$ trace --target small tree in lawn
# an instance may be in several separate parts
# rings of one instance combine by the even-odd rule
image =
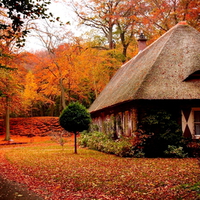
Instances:
[[[78,133],[89,128],[89,123],[90,125],[91,119],[90,114],[84,106],[77,102],[72,102],[63,110],[59,118],[60,125],[67,131],[75,133],[74,134],[74,141],[75,155],[77,152],[77,139],[76,137]]]

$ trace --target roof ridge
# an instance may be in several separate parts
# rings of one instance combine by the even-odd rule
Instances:
[[[169,34],[169,36],[165,42],[164,40],[164,43],[161,47],[161,48],[158,52],[153,63],[153,64],[156,63],[156,62],[164,48],[167,43],[170,39],[172,34],[173,34],[173,30],[171,29],[165,33],[158,39],[152,43],[141,52],[139,54],[141,53],[141,55],[144,51],[144,54],[146,50],[149,50],[147,49],[152,47],[150,46],[156,45],[154,44],[159,43],[160,39],[161,41],[163,37],[165,37],[166,34]],[[144,81],[145,83],[146,78],[150,73],[152,70],[153,65],[150,66],[152,67],[149,67],[148,71],[141,82],[141,86],[143,83]],[[139,88],[138,86],[137,91],[135,91],[135,95],[133,96],[137,96],[137,94],[140,89],[140,86]]]
[[[150,48],[151,48],[152,45],[155,45],[153,44],[160,40],[164,37],[164,35],[168,34],[169,32],[173,32],[170,30],[172,30],[178,25],[188,25],[186,22],[186,24],[181,21],[182,22],[180,22],[173,27],[167,31],[156,40],[149,45],[143,50],[138,52],[138,54],[136,55],[128,61],[121,66],[120,68],[124,67],[126,65],[130,62],[135,60],[138,56]],[[185,22],[184,20],[183,22]]]
[[[165,35],[171,33],[169,32],[174,32],[172,31],[180,24],[178,24],[176,25],[167,31],[156,40],[146,47],[143,51],[139,52],[139,54],[143,52],[147,49],[151,47],[154,43],[156,43],[162,39]],[[172,33],[169,35],[171,36]]]

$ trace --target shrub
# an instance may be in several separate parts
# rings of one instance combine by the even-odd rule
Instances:
[[[63,148],[65,143],[66,143],[66,139],[65,141],[64,137],[69,137],[73,134],[68,132],[67,132],[64,130],[60,131],[56,131],[52,130],[52,132],[50,134],[51,140],[61,145],[62,149]]]
[[[196,157],[200,158],[200,139],[194,139],[196,140],[191,139],[187,141],[187,151],[190,157]]]
[[[168,145],[168,149],[163,152],[169,157],[178,158],[183,158],[187,157],[188,154],[184,152],[183,147],[179,147],[172,145]]]
[[[147,140],[145,144],[144,151],[146,156],[149,157],[164,157],[166,156],[165,151],[168,147],[168,145],[170,145],[178,147],[183,147],[185,146],[180,125],[175,121],[170,113],[164,110],[148,110],[142,117],[141,123],[141,127],[145,134],[150,136]]]
[[[84,147],[88,147],[88,148],[100,151],[105,153],[114,154],[121,157],[143,157],[144,155],[142,151],[142,147],[141,149],[136,148],[132,143],[133,138],[122,138],[117,140],[113,140],[110,136],[100,132],[88,133],[83,132],[82,134],[81,132],[81,136],[79,139],[79,144]]]

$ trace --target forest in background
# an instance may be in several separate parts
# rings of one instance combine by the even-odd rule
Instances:
[[[148,45],[154,41],[179,22],[186,21],[190,25],[200,31],[200,2],[196,0],[108,0],[90,0],[74,2],[73,1],[66,5],[71,7],[74,11],[81,26],[87,26],[92,27],[90,31],[83,33],[83,36],[75,37],[73,33],[67,30],[69,23],[63,24],[56,30],[54,26],[55,22],[48,22],[44,19],[43,28],[39,29],[34,20],[26,24],[26,31],[34,31],[44,46],[44,50],[37,51],[33,53],[21,51],[20,48],[25,40],[21,34],[23,29],[19,29],[12,27],[18,33],[11,37],[9,35],[9,29],[1,29],[0,48],[1,55],[0,60],[1,65],[0,70],[0,117],[4,116],[8,107],[12,117],[37,116],[58,116],[65,106],[72,101],[79,101],[88,108],[111,78],[118,68],[133,57],[138,53],[137,39],[141,31],[146,36]],[[5,9],[1,7],[1,22],[9,19]]]

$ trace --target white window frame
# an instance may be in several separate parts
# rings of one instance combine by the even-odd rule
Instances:
[[[195,128],[194,123],[195,125],[194,118],[194,111],[200,111],[200,108],[192,108],[191,114],[190,118],[191,117],[192,124],[191,125],[192,131],[192,135],[194,139],[200,139],[200,135],[196,135],[195,132]]]

